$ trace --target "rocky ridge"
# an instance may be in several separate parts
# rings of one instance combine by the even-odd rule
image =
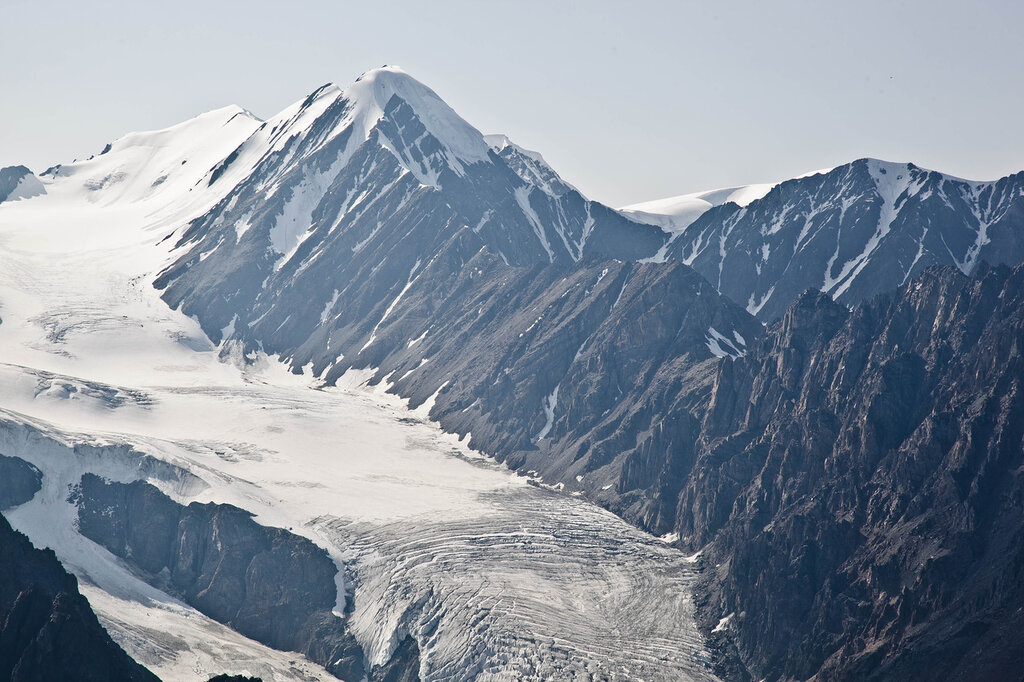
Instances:
[[[0,652],[0,677],[15,682],[68,679],[73,670],[74,679],[83,681],[156,682],[158,678],[129,657],[110,637],[100,624],[85,598],[79,592],[76,578],[65,571],[52,551],[36,549],[26,537],[13,529],[4,517],[0,515]]]
[[[676,529],[684,546],[705,547],[706,597],[701,606],[709,636],[735,645],[734,653],[755,679],[883,680],[888,679],[1019,679],[1024,617],[1024,524],[1019,513],[1024,497],[1024,395],[1020,389],[1024,370],[1024,267],[981,268],[973,280],[950,268],[931,269],[898,290],[848,310],[821,293],[805,293],[744,357],[721,361],[698,443],[699,454],[680,497]]]
[[[664,257],[683,261],[717,286],[719,291],[767,323],[776,319],[807,289],[819,289],[845,305],[854,305],[880,293],[894,290],[933,265],[953,266],[971,275],[981,262],[1014,265],[1024,260],[1024,239],[1019,228],[1024,221],[1024,172],[989,182],[967,181],[907,163],[860,159],[830,170],[782,182],[743,206],[731,201],[710,208],[682,230],[674,232]]]

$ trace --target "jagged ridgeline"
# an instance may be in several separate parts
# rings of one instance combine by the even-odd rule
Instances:
[[[969,181],[908,164],[862,159],[773,185],[756,185],[694,194],[627,207],[625,215],[666,228],[673,236],[662,257],[678,259],[693,267],[724,294],[767,323],[776,319],[807,289],[817,289],[850,306],[883,292],[891,291],[935,264],[953,266],[971,275],[981,262],[1013,265],[1024,260],[1024,172],[990,182]]]

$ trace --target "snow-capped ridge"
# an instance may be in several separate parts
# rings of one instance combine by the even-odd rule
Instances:
[[[828,168],[809,172],[789,179],[771,183],[760,183],[708,190],[627,205],[619,208],[619,212],[627,217],[637,221],[658,226],[667,232],[675,234],[683,231],[709,209],[730,202],[743,207],[763,198],[774,188],[790,179],[798,179],[830,172],[835,168]]]
[[[861,157],[846,165],[865,164],[868,168],[883,176],[892,173],[898,174],[904,172],[911,172],[915,171],[927,174],[935,174],[941,176],[944,180],[965,183],[971,185],[987,185],[998,181],[1000,179],[979,180],[966,178],[924,167],[912,162],[896,162],[873,157]],[[837,166],[844,169],[845,166]]]
[[[217,191],[196,190],[206,176],[261,125],[261,121],[240,106],[232,105],[212,110],[167,128],[129,133],[108,144],[96,155],[84,160],[56,166],[43,173],[41,177],[48,192],[59,187],[62,194],[79,194],[91,204],[111,204],[117,202],[156,202],[178,216],[192,215],[217,201]]]
[[[161,129],[146,131],[131,132],[108,144],[99,155],[103,155],[132,147],[169,147],[186,138],[210,133],[231,123],[237,118],[246,119],[255,123],[262,123],[262,120],[243,107],[236,105],[229,105],[205,112],[183,122]]]
[[[351,123],[360,133],[359,138],[365,140],[373,128],[382,117],[391,99],[396,96],[408,104],[429,132],[460,161],[467,164],[489,161],[488,146],[479,131],[463,119],[431,89],[414,78],[397,66],[385,66],[364,73],[344,91],[344,97],[352,104]]]
[[[702,215],[700,201],[716,202],[731,197],[732,191],[695,194],[627,208],[646,208],[649,214],[626,214],[656,224],[673,233],[664,257],[675,256],[717,285],[721,293],[747,304],[747,311],[767,321],[777,318],[800,292],[814,286],[849,306],[880,292],[902,285],[930,265],[951,265],[970,276],[981,261],[1019,263],[1020,246],[1013,220],[1023,196],[1024,172],[985,182],[966,180],[908,163],[863,157],[837,167],[787,180],[771,187],[764,196],[741,207],[734,202]],[[684,207],[693,209],[686,227],[678,217]]]
[[[466,167],[478,162],[489,162],[488,148],[481,134],[454,111],[432,90],[398,67],[386,66],[365,72],[346,88],[330,83],[321,86],[267,121],[256,134],[242,145],[232,162],[235,174],[251,172],[261,161],[299,141],[300,145],[289,150],[288,155],[299,154],[294,160],[308,157],[342,136],[346,139],[334,165],[339,169],[344,168],[359,148],[373,137],[379,145],[390,151],[423,185],[437,187],[440,168],[446,167],[459,176],[465,175]],[[425,164],[419,161],[426,155],[411,148],[419,146],[420,140],[393,140],[383,133],[380,126],[395,98],[407,105],[429,135],[439,142],[441,159]]]
[[[548,165],[542,154],[536,151],[527,149],[515,143],[506,134],[490,134],[483,136],[485,141],[490,148],[497,153],[499,153],[510,147],[534,161]]]
[[[583,195],[574,185],[565,181],[550,165],[540,153],[523,147],[512,141],[506,134],[492,134],[484,136],[485,142],[494,153],[501,157],[520,178],[529,184],[536,186],[551,197],[557,198],[571,191]]]
[[[877,179],[876,186],[888,182],[887,177],[894,179],[899,175],[914,171],[940,174],[944,179],[982,186],[986,181],[969,180],[927,169],[908,162],[895,162],[869,157],[862,157],[843,165],[815,170],[772,183],[758,183],[701,191],[638,203],[620,207],[618,211],[631,219],[658,226],[670,233],[682,232],[709,209],[729,202],[745,207],[767,196],[772,190],[786,182],[832,173],[837,170],[860,165],[866,166],[873,178]]]

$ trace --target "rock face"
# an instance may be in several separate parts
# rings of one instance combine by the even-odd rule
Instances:
[[[52,551],[35,549],[25,536],[11,528],[6,519],[0,516],[0,678],[14,682],[32,682],[50,680],[157,682],[157,677],[134,661],[114,642],[100,624],[85,598],[79,593],[76,579],[65,571]]]
[[[45,188],[37,177],[25,166],[0,167],[0,202],[17,200],[34,196],[45,193]]]
[[[0,511],[20,505],[32,499],[42,486],[42,473],[33,465],[19,458],[0,455]]]
[[[377,332],[378,339],[360,357],[378,369],[377,378],[390,376],[396,391],[417,405],[434,395],[432,415],[448,431],[471,435],[470,444],[523,471],[534,471],[574,489],[583,489],[653,526],[670,525],[675,512],[648,509],[646,490],[662,480],[662,444],[677,437],[675,416],[679,404],[707,394],[715,352],[741,353],[746,339],[757,338],[760,326],[740,309],[724,300],[702,279],[685,266],[602,262],[561,267],[511,268],[485,252],[475,254],[453,279],[444,276],[453,264],[440,258],[424,272],[425,282],[446,277],[449,289],[427,286],[410,288]],[[330,369],[325,376],[329,382],[341,374],[344,364]],[[610,486],[625,468],[630,474],[619,487]],[[729,339],[719,343],[712,334],[720,332]]]
[[[731,635],[737,655],[755,679],[886,680],[1020,680],[1024,633],[1024,363],[1024,267],[981,267],[973,280],[951,268],[931,269],[893,294],[880,296],[849,311],[818,292],[803,295],[743,358],[724,360],[718,369],[698,445],[699,455],[680,498],[677,529],[685,545],[706,548],[707,595],[701,607],[707,628]]]
[[[781,182],[761,198],[742,206],[729,202],[706,211],[675,238],[666,255],[692,265],[724,294],[766,322],[775,320],[808,288],[818,289],[849,306],[886,291],[892,291],[932,265],[950,265],[970,275],[981,261],[1014,265],[1024,260],[1024,172],[992,182],[970,182],[910,165],[863,158],[827,172]]]
[[[247,512],[229,505],[197,504],[181,506],[147,483],[109,483],[93,474],[84,475],[78,492],[79,532],[134,565],[156,585],[177,594],[200,611],[244,635],[275,648],[300,652],[342,679],[361,679],[365,674],[362,650],[332,611],[336,604],[336,567],[324,551],[306,539],[283,530],[259,526]]]
[[[651,527],[670,529],[675,507],[651,509],[649,501],[674,499],[650,490],[679,484],[679,477],[666,476],[664,453],[673,442],[687,441],[694,425],[688,416],[667,416],[707,394],[714,358],[739,353],[761,332],[759,323],[682,263],[637,263],[663,247],[668,235],[584,198],[537,156],[502,137],[485,139],[423,86],[402,73],[387,69],[369,74],[343,93],[328,88],[314,93],[293,112],[267,124],[210,176],[209,183],[237,182],[214,209],[191,224],[178,241],[182,255],[155,281],[167,303],[197,317],[207,334],[229,352],[262,350],[334,383],[347,369],[373,367],[416,406],[437,394],[431,416],[453,432],[472,433],[472,445],[519,468],[594,494],[596,499]],[[378,114],[365,120],[370,104]]]

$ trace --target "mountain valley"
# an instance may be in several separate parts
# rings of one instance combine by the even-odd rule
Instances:
[[[60,589],[80,610],[79,588],[112,640],[112,661],[146,680],[116,646],[163,679],[204,680],[223,672],[279,680],[678,680],[1012,679],[1020,668],[1024,534],[1021,524],[1024,232],[1024,173],[977,183],[904,164],[865,159],[775,184],[706,192],[616,209],[586,198],[535,153],[500,135],[482,135],[426,86],[394,66],[369,71],[346,89],[327,84],[265,122],[240,107],[217,109],[165,130],[128,134],[92,157],[33,174],[22,166],[0,170],[0,503],[11,526],[66,566]],[[15,615],[15,593],[0,606],[0,625]]]

